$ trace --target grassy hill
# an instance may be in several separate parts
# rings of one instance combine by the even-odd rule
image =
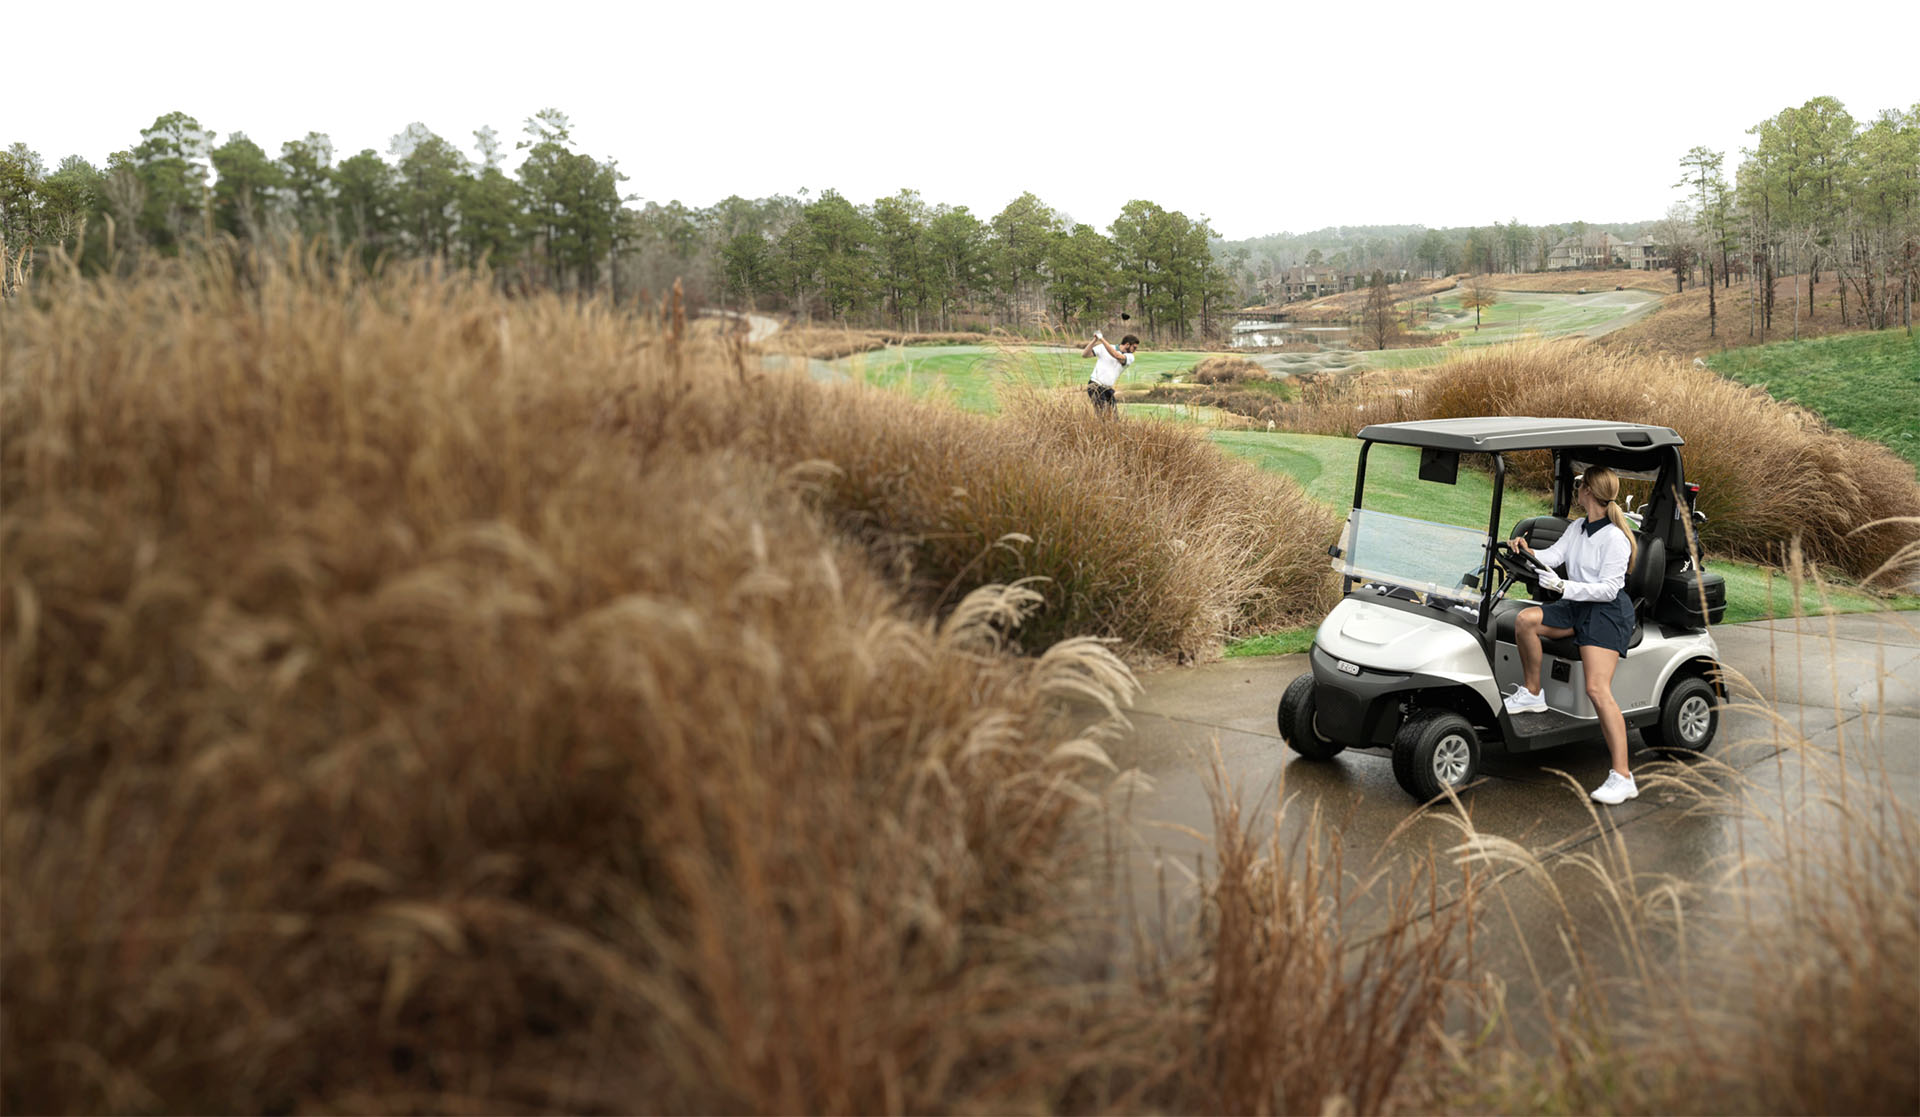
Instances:
[[[1886,330],[1729,350],[1709,358],[1710,367],[1737,381],[1762,387],[1776,398],[1796,403],[1815,411],[1837,427],[1884,444],[1920,468],[1920,338],[1909,337],[1904,331]]]
[[[1475,310],[1461,306],[1465,290],[1455,290],[1432,297],[1428,304],[1430,316],[1425,330],[1454,336],[1447,344],[1456,347],[1496,344],[1533,337],[1554,337],[1598,329],[1637,313],[1656,299],[1641,288],[1620,292],[1608,287],[1582,295],[1575,292],[1498,291],[1496,302],[1479,310],[1477,330]]]
[[[1602,271],[1566,271],[1491,275],[1487,277],[1488,285],[1497,290],[1568,294],[1583,291],[1601,291],[1621,287],[1666,294],[1674,292],[1674,280],[1669,272],[1626,269],[1614,269]]]
[[[1773,327],[1762,335],[1756,317],[1750,325],[1749,292],[1741,283],[1715,289],[1718,329],[1709,337],[1709,296],[1705,286],[1691,286],[1683,293],[1667,295],[1660,308],[1638,322],[1606,336],[1601,343],[1609,347],[1691,358],[1731,349],[1793,339],[1795,330],[1795,278],[1800,278],[1798,334],[1801,340],[1860,329],[1857,325],[1841,322],[1838,286],[1829,276],[1810,290],[1803,277],[1786,276],[1776,281]],[[1858,323],[1857,306],[1849,299],[1851,323]]]

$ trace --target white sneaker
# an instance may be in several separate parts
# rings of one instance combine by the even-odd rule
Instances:
[[[1623,777],[1616,771],[1610,770],[1606,781],[1591,793],[1591,799],[1606,805],[1617,805],[1629,799],[1636,798],[1638,794],[1636,783],[1630,775]]]
[[[1528,691],[1522,684],[1515,684],[1513,693],[1505,698],[1504,707],[1507,713],[1514,715],[1523,713],[1544,711],[1549,708],[1543,693],[1535,693]]]

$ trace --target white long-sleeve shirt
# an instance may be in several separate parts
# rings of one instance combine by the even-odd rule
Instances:
[[[1602,519],[1588,531],[1588,520],[1574,519],[1553,546],[1534,552],[1538,561],[1548,567],[1566,564],[1567,576],[1560,592],[1567,600],[1605,602],[1613,600],[1623,588],[1631,555],[1631,542],[1610,520]]]

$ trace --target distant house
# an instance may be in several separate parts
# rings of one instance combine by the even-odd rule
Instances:
[[[1295,266],[1280,271],[1262,283],[1263,291],[1270,302],[1289,302],[1315,298],[1340,292],[1346,288],[1343,276],[1332,268]]]
[[[1271,301],[1286,303],[1336,294],[1346,290],[1341,275],[1329,267],[1307,267],[1302,264],[1279,271],[1261,285]]]
[[[1644,237],[1638,240],[1624,242],[1625,256],[1624,263],[1627,268],[1638,270],[1660,271],[1670,267],[1671,259],[1667,246],[1655,242],[1651,237]]]
[[[1548,271],[1587,269],[1628,268],[1638,270],[1663,270],[1669,265],[1669,254],[1667,248],[1648,237],[1632,240],[1618,237],[1603,230],[1590,232],[1566,237],[1550,247],[1547,262]]]
[[[1591,231],[1566,237],[1549,248],[1547,266],[1549,271],[1605,268],[1614,266],[1613,250],[1619,241],[1606,231]]]

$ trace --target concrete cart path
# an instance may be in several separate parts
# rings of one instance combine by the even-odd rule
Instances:
[[[1676,769],[1630,734],[1641,797],[1613,809],[1589,804],[1585,792],[1603,780],[1608,765],[1600,742],[1509,757],[1485,755],[1480,780],[1460,797],[1477,831],[1513,840],[1548,863],[1563,892],[1557,900],[1526,880],[1506,892],[1512,910],[1504,934],[1556,944],[1563,905],[1604,931],[1608,917],[1598,883],[1569,863],[1576,852],[1627,858],[1631,875],[1660,874],[1687,882],[1710,882],[1734,856],[1764,855],[1781,833],[1777,820],[1792,816],[1797,837],[1818,832],[1843,770],[1857,800],[1870,782],[1920,810],[1920,613],[1883,613],[1761,622],[1715,628],[1724,664],[1751,683],[1751,697],[1725,709],[1707,758],[1727,766],[1715,782],[1746,787],[1752,812],[1694,811],[1695,798],[1659,773]],[[1142,694],[1127,715],[1132,728],[1109,747],[1116,763],[1147,773],[1154,786],[1130,803],[1130,870],[1136,892],[1191,878],[1193,865],[1207,862],[1214,825],[1208,791],[1215,752],[1247,820],[1271,835],[1281,794],[1288,804],[1278,823],[1283,848],[1321,816],[1320,840],[1337,831],[1347,875],[1354,878],[1397,861],[1435,859],[1444,885],[1460,878],[1449,851],[1461,841],[1461,828],[1441,817],[1450,807],[1421,808],[1397,785],[1386,750],[1348,750],[1330,762],[1306,762],[1287,749],[1276,730],[1276,707],[1286,684],[1308,669],[1306,655],[1229,660],[1144,674]],[[1343,918],[1364,922],[1374,914],[1366,901],[1348,905]],[[1527,975],[1503,973],[1516,986]]]

